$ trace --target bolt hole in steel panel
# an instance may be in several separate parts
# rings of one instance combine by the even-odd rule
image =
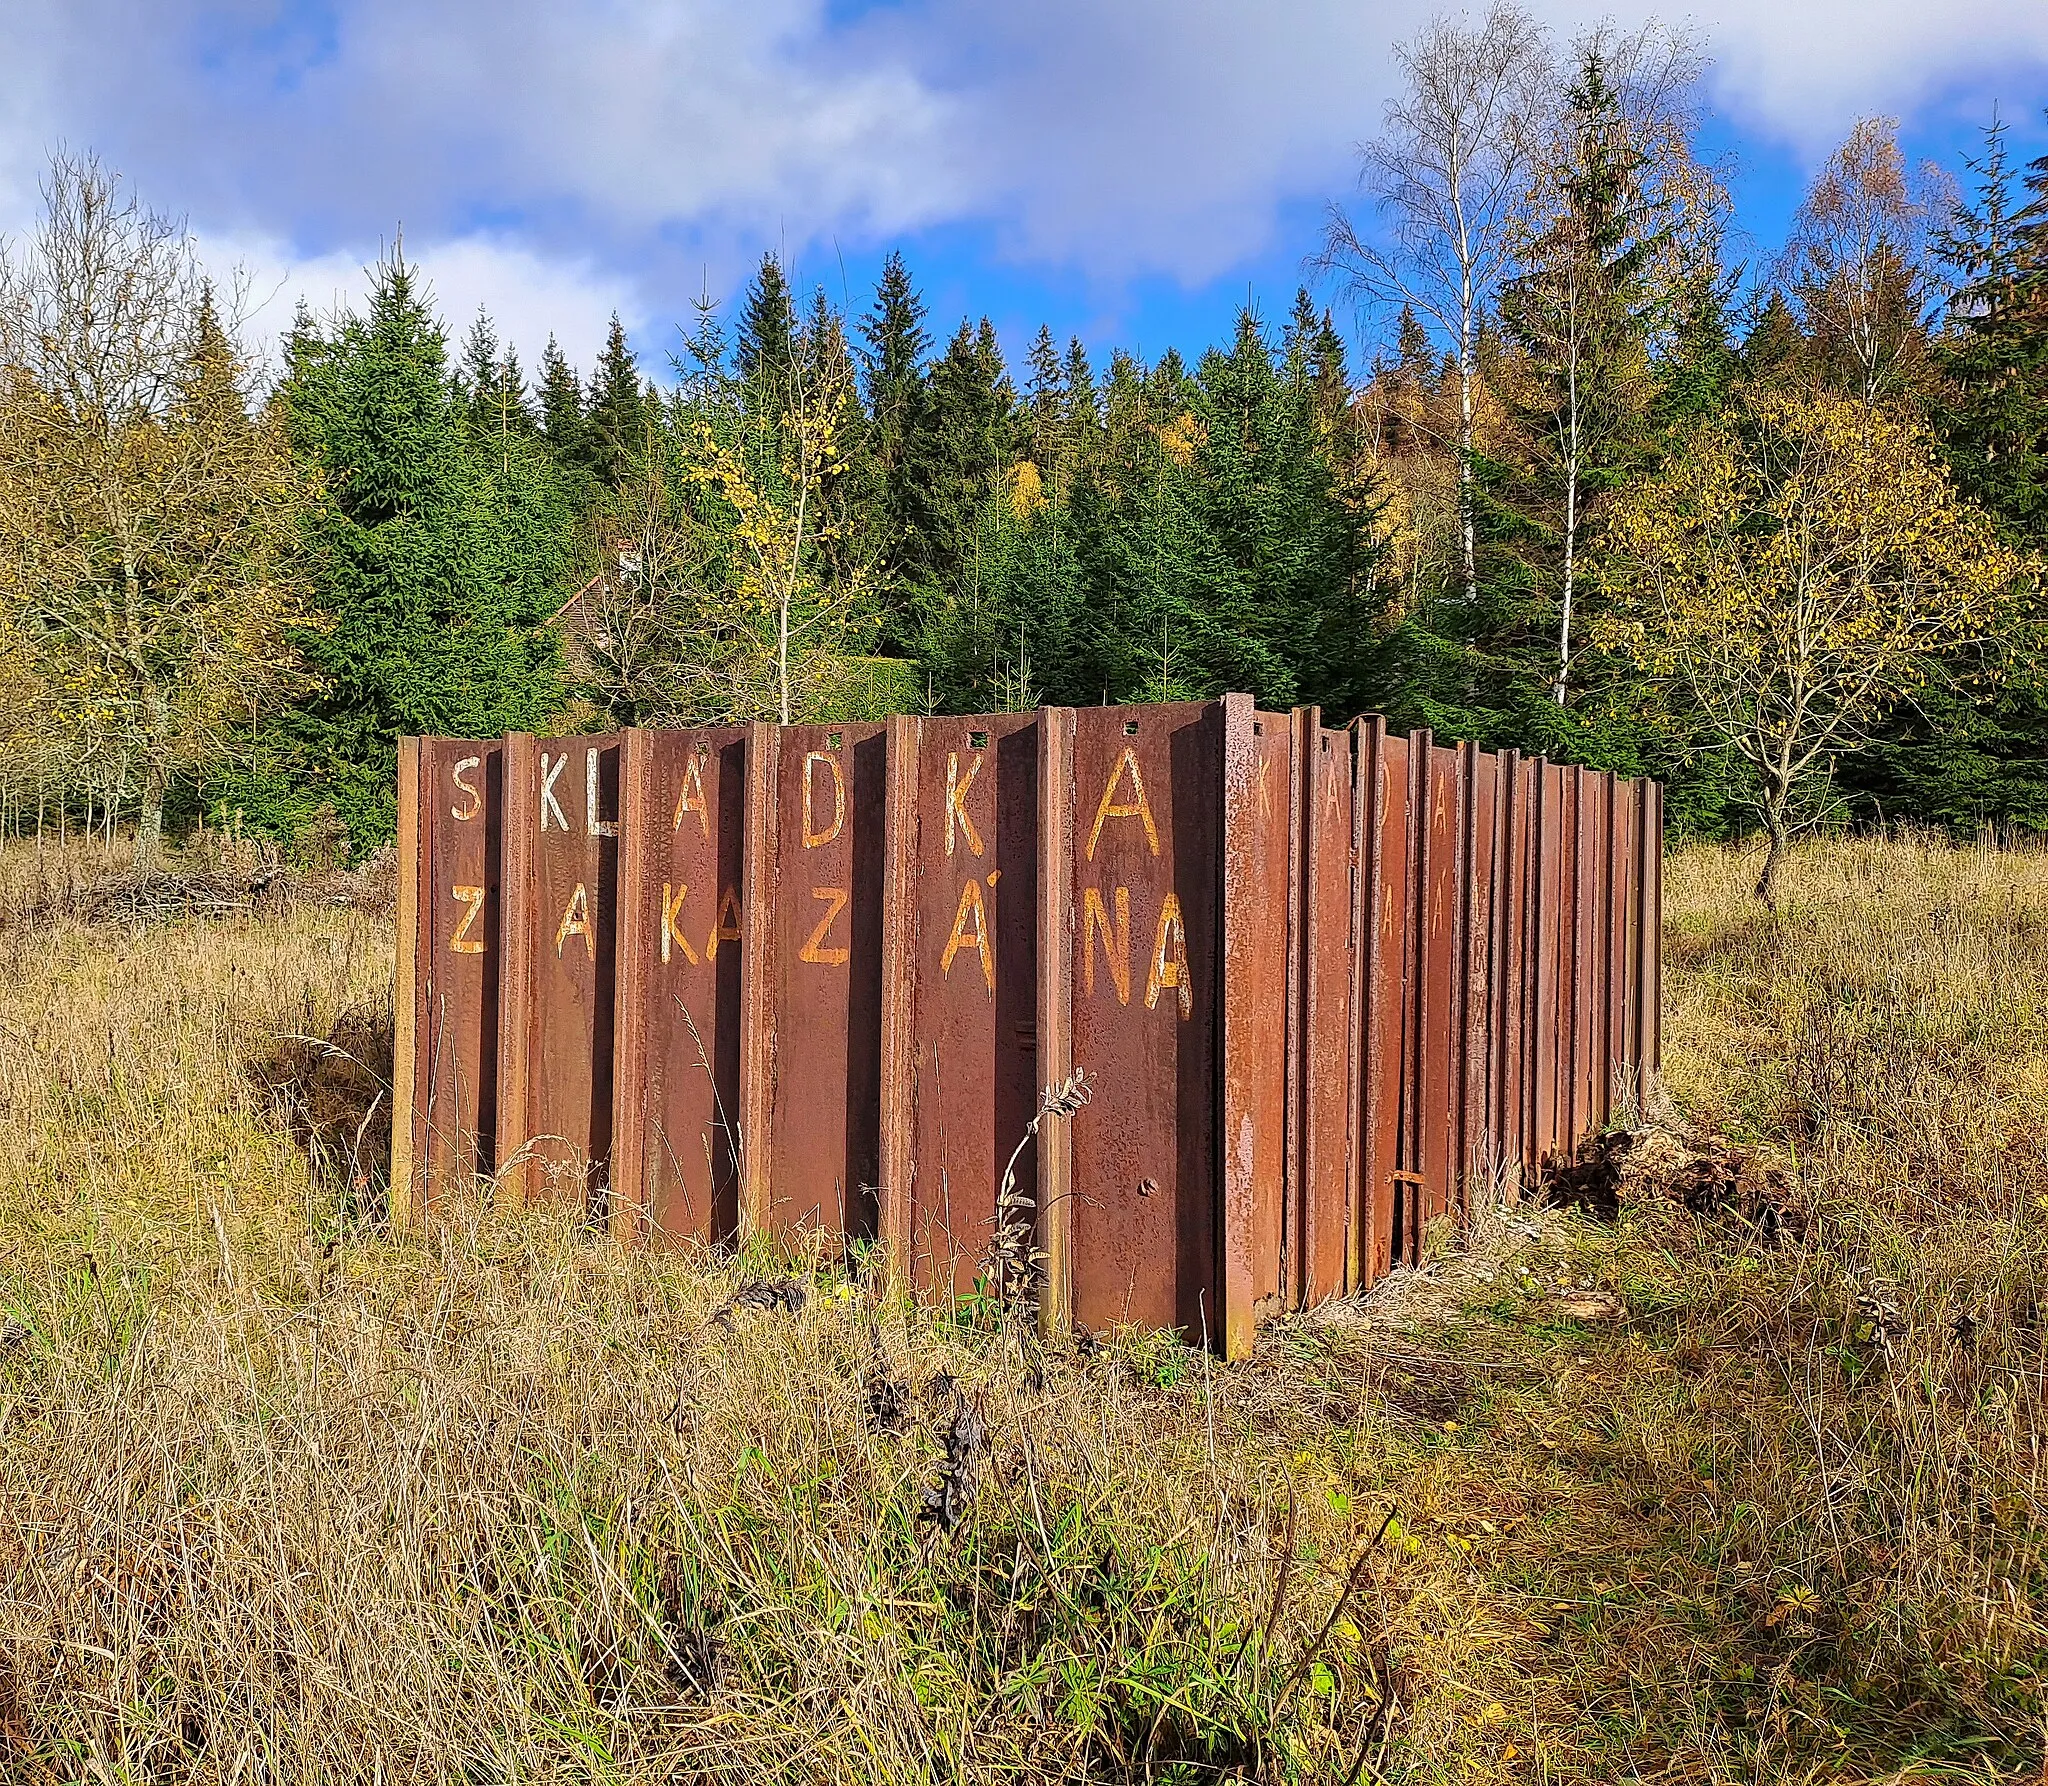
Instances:
[[[736,728],[667,731],[635,730],[623,734],[619,968],[613,1161],[614,1231],[622,1241],[645,1234],[665,1242],[729,1243],[738,1231],[742,1159],[740,1074],[747,731]]]
[[[773,789],[773,826],[766,839],[773,868],[762,888],[770,902],[764,974],[767,1084],[756,1092],[765,1116],[765,1140],[749,1133],[746,1144],[764,1149],[764,1229],[785,1238],[813,1229],[845,1242],[875,1239],[879,1215],[884,866],[888,770],[886,725],[850,724],[780,727]]]
[[[1218,1332],[1216,1196],[1219,1001],[1222,963],[1218,931],[1222,818],[1222,715],[1218,704],[1186,703],[1142,709],[1078,709],[1072,739],[1072,1059],[1095,1087],[1095,1098],[1071,1123],[1069,1259],[1073,1320],[1091,1331],[1131,1322],[1201,1337]]]
[[[1037,1061],[1038,791],[1039,717],[1029,713],[926,719],[918,722],[908,940],[908,1244],[910,1282],[920,1294],[938,1299],[970,1295],[995,1252],[998,1191],[1004,1169],[1037,1109],[1041,1076]],[[1037,1169],[1035,1148],[1027,1145],[1016,1166],[1017,1243],[1030,1243]]]
[[[495,1156],[501,920],[500,867],[504,753],[499,740],[404,739],[401,750],[400,929],[394,1104],[411,1118],[395,1123],[390,1213],[401,1227],[424,1216],[437,1197],[492,1171]]]
[[[511,1203],[544,1202],[580,1208],[593,1219],[606,1219],[613,1104],[612,1075],[618,897],[619,740],[616,734],[540,739],[517,733],[506,739],[504,891],[506,936],[498,1119],[500,1191]]]

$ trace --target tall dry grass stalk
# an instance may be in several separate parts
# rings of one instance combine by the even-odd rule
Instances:
[[[390,997],[388,919],[302,903],[219,921],[119,927],[32,915],[0,933],[0,1778],[123,1781],[1745,1780],[1980,1777],[2039,1763],[2043,1165],[2039,1118],[2048,962],[2041,860],[1896,844],[1816,846],[1792,859],[1776,924],[1751,915],[1744,862],[1699,850],[1671,864],[1669,1079],[1698,1117],[1798,1149],[1805,1235],[1771,1244],[1742,1222],[1639,1195],[1615,1222],[1497,1217],[1492,1246],[1369,1306],[1274,1325],[1250,1364],[1226,1370],[1166,1340],[1133,1335],[1045,1354],[1010,1331],[1001,1299],[949,1321],[802,1262],[625,1252],[565,1221],[457,1211],[423,1244],[380,1235],[344,1151],[303,1151],[304,1114],[278,1108],[280,1051]]]

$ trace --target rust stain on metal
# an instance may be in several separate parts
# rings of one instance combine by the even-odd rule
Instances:
[[[401,1226],[421,1221],[438,1195],[492,1170],[496,1121],[500,904],[499,881],[503,746],[495,740],[406,739],[402,750],[400,854],[400,962],[394,1103],[411,1118],[395,1123],[391,1213]]]
[[[737,728],[625,732],[621,749],[622,812],[612,1188],[614,1234],[626,1241],[644,1232],[668,1242],[727,1243],[738,1234],[742,1152],[740,1085],[746,765],[746,730]]]
[[[1303,886],[1300,907],[1304,917],[1299,1007],[1303,1044],[1299,1173],[1304,1224],[1298,1302],[1308,1307],[1344,1292],[1348,1285],[1357,1163],[1354,1137],[1352,1087],[1357,1076],[1357,1032],[1352,1003],[1354,845],[1352,740],[1349,731],[1323,728],[1312,708],[1296,742],[1309,761],[1302,783]]]
[[[1073,965],[1074,926],[1073,709],[1041,709],[1037,737],[1037,908],[1036,1081],[1041,1090],[1066,1084],[1075,1067],[1072,1049],[1074,998]],[[1043,1121],[1036,1143],[1036,1239],[1041,1268],[1040,1329],[1048,1337],[1066,1334],[1072,1328],[1072,1116],[1056,1115]]]
[[[1072,743],[1072,1058],[1097,1087],[1095,1101],[1072,1120],[1070,1258],[1073,1320],[1091,1330],[1128,1322],[1217,1336],[1218,1039],[1222,962],[1218,933],[1223,824],[1222,707],[1187,702],[1146,709],[1084,709],[1074,712]]]
[[[1289,957],[1291,924],[1290,837],[1298,822],[1290,716],[1257,711],[1248,697],[1230,696],[1224,706],[1222,900],[1221,1268],[1225,1356],[1248,1357],[1257,1320],[1263,1308],[1285,1306],[1282,1253],[1288,1166]]]
[[[1038,719],[1036,714],[923,719],[918,730],[908,947],[908,1243],[910,1283],[922,1294],[966,1296],[997,1253],[997,1196],[1006,1166],[1037,1109],[1041,1089],[1038,1065]],[[1009,1251],[1019,1259],[1033,1237],[1037,1174],[1036,1148],[1027,1144],[1017,1163]]]
[[[604,1216],[612,1123],[612,1075],[618,851],[618,737],[614,735],[538,739],[516,734],[507,740],[504,893],[506,935],[498,1134],[499,1190],[513,1202],[552,1201]]]
[[[866,723],[781,728],[773,797],[772,870],[762,890],[770,905],[763,969],[767,1036],[765,1136],[747,1139],[765,1155],[765,1230],[783,1236],[814,1227],[843,1240],[873,1239],[878,1227],[883,970],[884,851],[887,796],[887,727]]]
[[[464,1178],[495,1169],[503,1202],[554,1198],[608,1216],[619,1239],[724,1242],[750,1234],[884,1240],[891,1279],[935,1300],[971,1293],[994,1254],[1039,1253],[1042,1328],[1173,1327],[1242,1357],[1266,1313],[1316,1303],[1417,1257],[1426,1220],[1462,1208],[1495,1167],[1530,1178],[1584,1135],[1657,1057],[1663,808],[1656,785],[1388,733],[1376,718],[1331,731],[1313,708],[1273,715],[1236,696],[1205,704],[559,739],[409,740],[401,747],[399,940],[392,1217],[408,1224]],[[1005,1246],[996,1246],[1000,1177],[1048,1087],[1085,1069],[1095,1101],[1047,1123],[1019,1158]]]
[[[1362,916],[1372,940],[1360,1021],[1365,1063],[1361,1102],[1361,1128],[1366,1150],[1361,1172],[1360,1219],[1371,1236],[1362,1281],[1368,1283],[1411,1255],[1413,1216],[1407,1192],[1397,1179],[1409,1156],[1407,1107],[1413,1055],[1411,982],[1414,968],[1414,843],[1412,819],[1413,757],[1410,740],[1388,736],[1381,721],[1369,733],[1371,758],[1366,785],[1371,806]]]

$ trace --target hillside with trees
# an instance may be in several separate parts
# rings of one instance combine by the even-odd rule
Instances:
[[[1864,119],[1817,172],[1778,253],[1733,260],[1729,170],[1700,150],[1705,49],[1682,31],[1600,27],[1564,42],[1506,3],[1476,22],[1438,20],[1396,51],[1401,84],[1293,294],[1243,308],[1227,341],[1149,361],[1042,330],[1014,360],[987,318],[935,318],[900,253],[851,315],[770,253],[732,307],[700,302],[670,351],[632,342],[617,320],[587,373],[550,340],[530,375],[485,313],[454,334],[421,267],[392,251],[355,310],[297,317],[266,380],[240,351],[230,286],[209,283],[184,238],[88,156],[54,164],[42,229],[9,252],[0,293],[0,622],[9,682],[6,822],[133,824],[142,840],[203,815],[290,837],[338,818],[358,852],[389,836],[398,736],[1182,699],[1235,690],[1669,781],[1675,823],[1714,836],[1878,819],[2048,829],[2048,713],[2037,597],[2048,528],[2048,159],[2017,162],[2000,121],[1954,179],[1907,165],[1893,120]],[[60,316],[80,267],[127,293],[128,313]]]

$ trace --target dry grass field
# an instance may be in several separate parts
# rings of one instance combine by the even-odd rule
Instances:
[[[1136,1336],[1044,1355],[989,1308],[941,1321],[819,1268],[620,1252],[556,1219],[454,1220],[422,1244],[378,1233],[333,1112],[304,1109],[319,1037],[370,1051],[391,976],[388,917],[283,892],[211,917],[90,892],[93,863],[0,856],[0,1777],[10,1782],[647,1782],[2040,1780],[2048,1554],[2041,1448],[2048,1349],[2048,856],[1867,840],[1808,846],[1791,864],[1777,921],[1749,905],[1753,858],[1689,849],[1669,867],[1667,1078],[1682,1121],[1733,1151],[1651,1135],[1580,1175],[1585,1209],[1502,1210],[1361,1305],[1274,1327],[1242,1368]]]

